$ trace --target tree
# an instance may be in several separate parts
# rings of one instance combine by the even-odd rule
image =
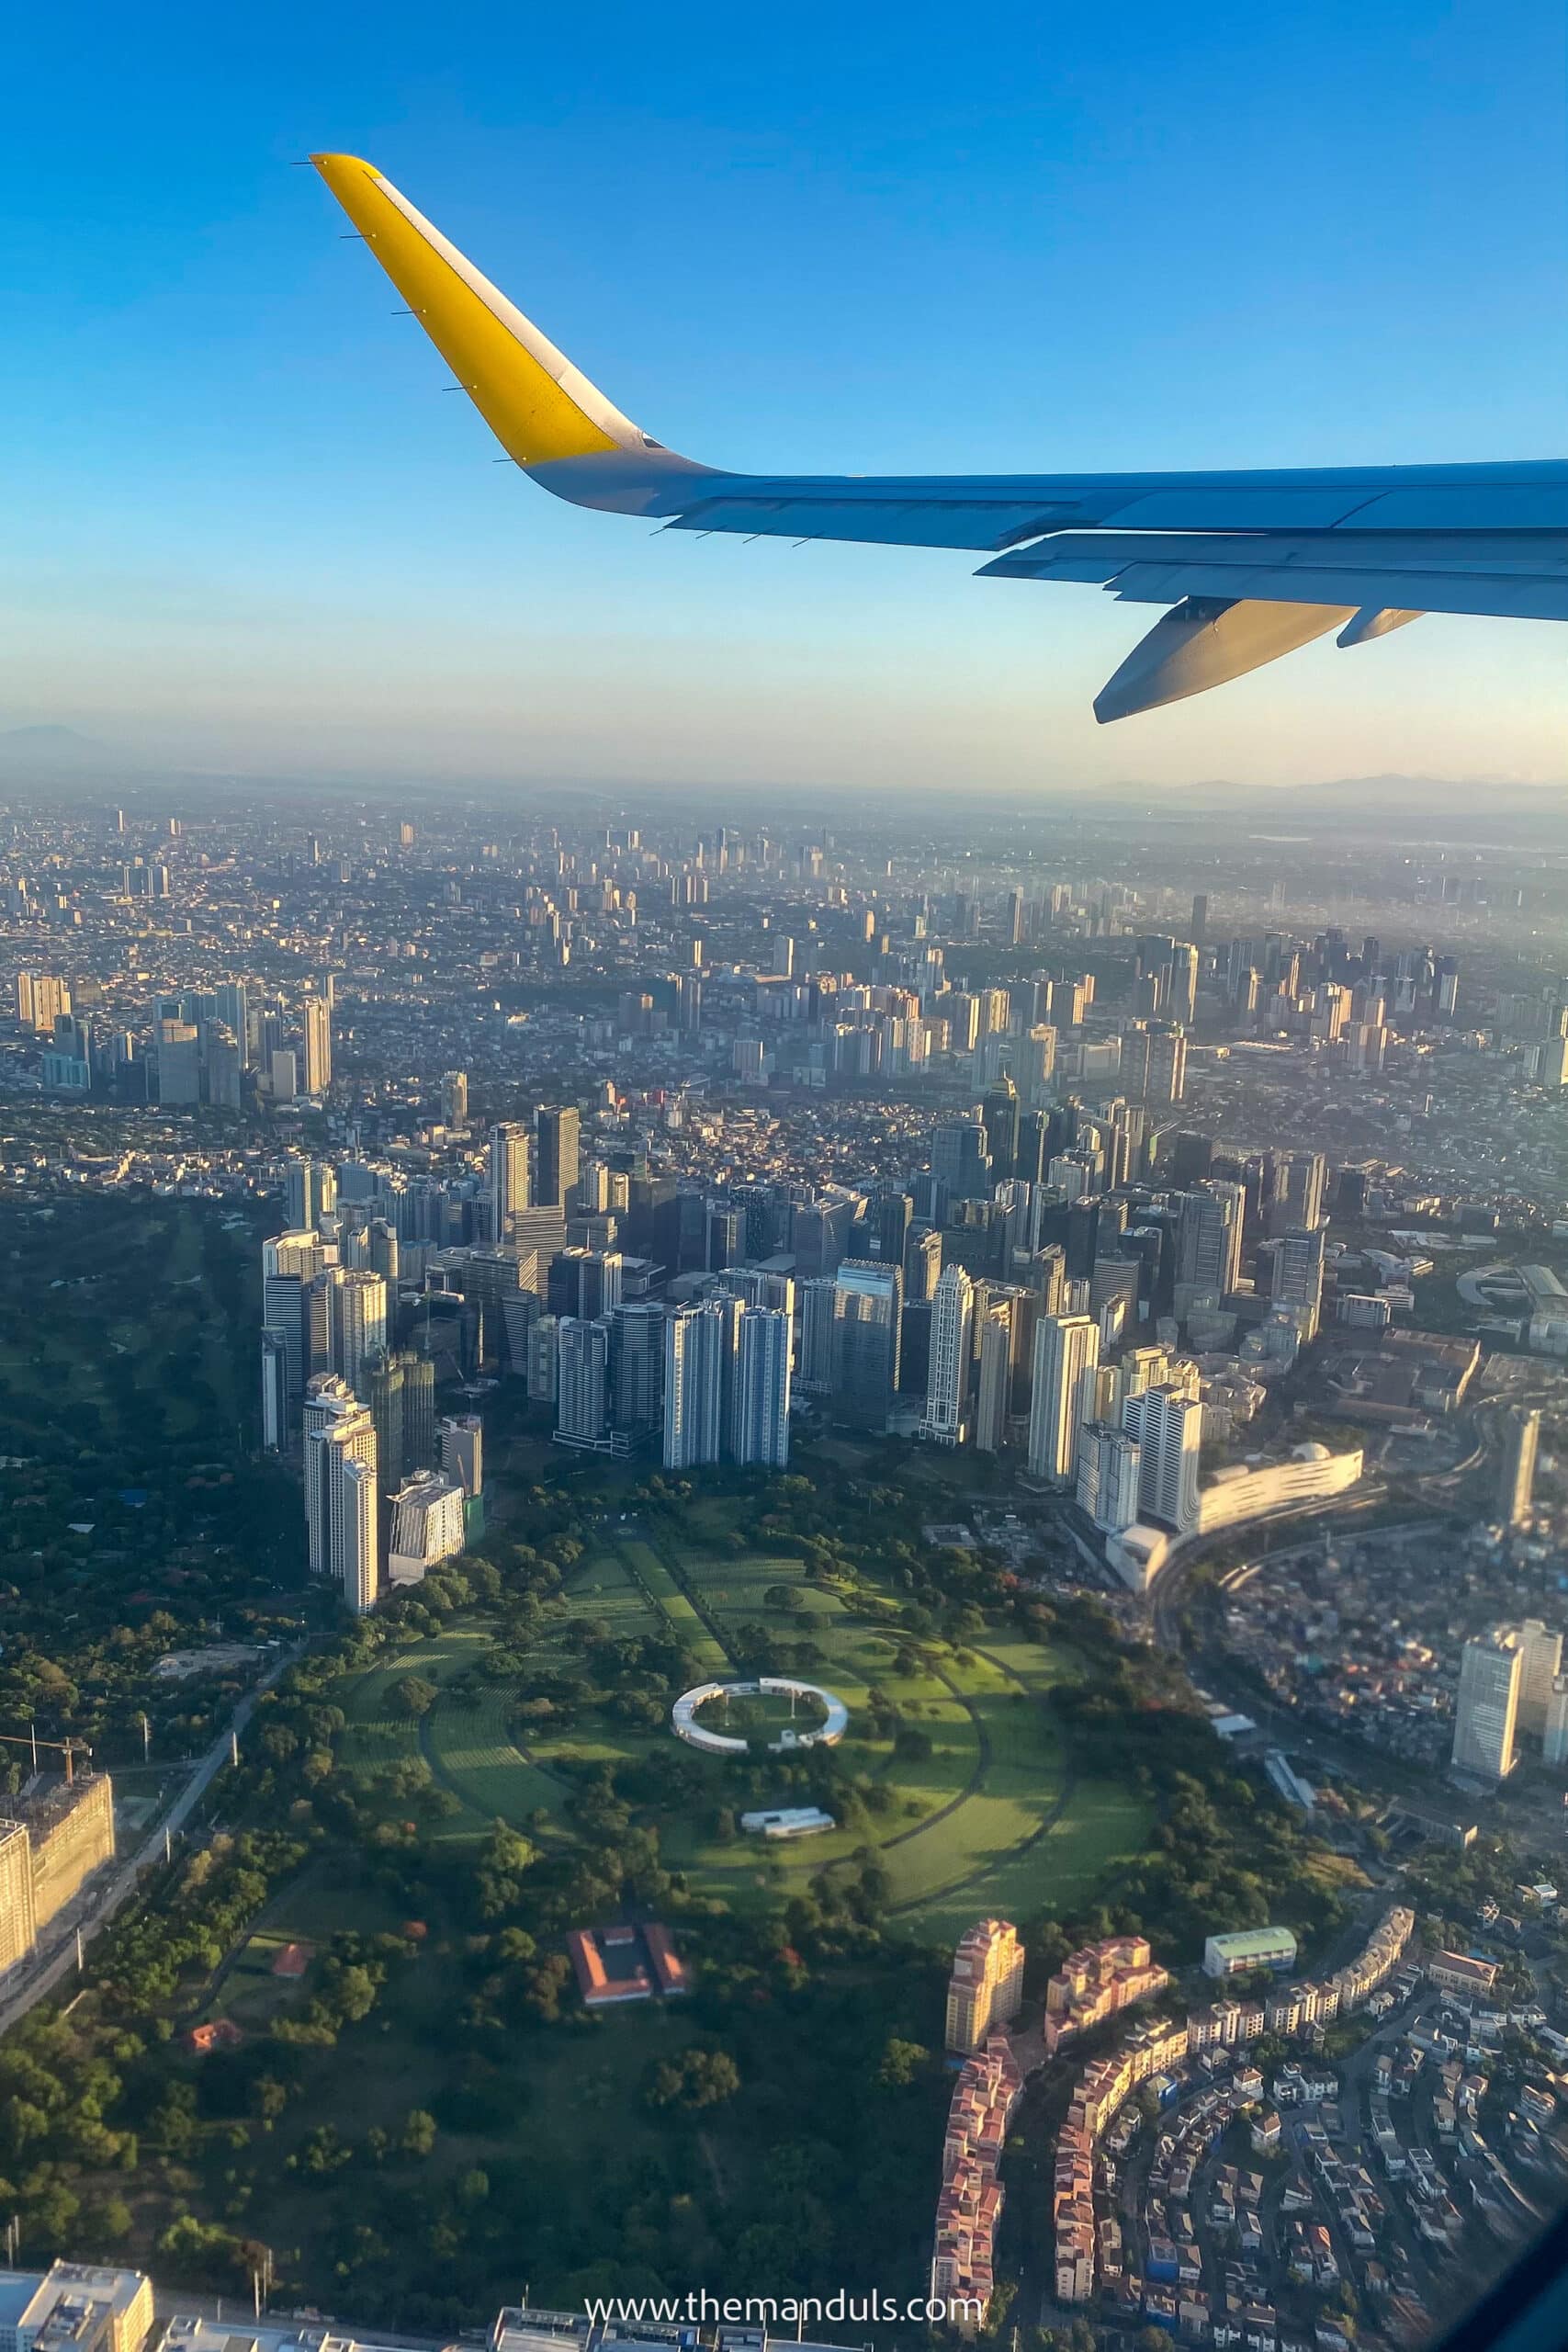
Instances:
[[[675,2060],[656,2062],[645,2077],[644,2102],[654,2110],[696,2111],[726,2102],[739,2090],[740,2077],[734,2061],[725,2051],[691,2048]]]
[[[437,1686],[423,1678],[409,1675],[399,1678],[392,1685],[389,1695],[397,1710],[411,1719],[417,1720],[427,1714],[438,1696]]]
[[[894,2036],[889,2038],[885,2046],[876,2078],[880,2086],[886,2088],[908,2087],[928,2070],[931,2063],[931,2053],[923,2045]]]
[[[403,2154],[421,2158],[427,2157],[433,2153],[437,2136],[437,2128],[434,2117],[425,2110],[415,2109],[408,2113],[400,2141],[400,2146]]]

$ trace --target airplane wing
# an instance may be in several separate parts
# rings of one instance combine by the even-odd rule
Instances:
[[[1430,611],[1568,621],[1568,460],[1302,470],[919,478],[755,476],[731,473],[678,455],[632,424],[370,164],[325,153],[310,160],[511,458],[542,486],[580,506],[662,520],[671,529],[971,550],[989,555],[977,577],[1097,584],[1121,601],[1168,607],[1095,701],[1104,721],[1185,698],[1335,630],[1341,647],[1364,643]]]

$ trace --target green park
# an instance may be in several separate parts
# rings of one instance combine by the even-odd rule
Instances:
[[[951,1642],[933,1632],[911,1637],[894,1592],[863,1568],[808,1577],[799,1558],[733,1548],[732,1532],[708,1505],[704,1533],[615,1530],[581,1561],[564,1589],[568,1608],[504,1680],[485,1679],[492,1645],[482,1623],[463,1619],[344,1681],[336,1694],[348,1720],[339,1762],[397,1803],[386,1767],[418,1757],[454,1804],[433,1834],[444,1840],[483,1838],[498,1818],[547,1842],[570,1838],[571,1800],[586,1769],[641,1764],[674,1746],[664,1704],[649,1724],[628,1724],[612,1704],[541,1709],[538,1696],[573,1659],[655,1636],[677,1646],[694,1680],[743,1674],[765,1642],[810,1657],[810,1672],[846,1702],[851,1726],[834,1764],[855,1791],[854,1819],[807,1840],[766,1843],[735,1830],[740,1810],[798,1803],[803,1763],[756,1752],[742,1759],[681,1750],[682,1784],[655,1810],[662,1860],[699,1892],[743,1907],[779,1896],[871,1849],[886,1871],[886,1915],[928,1940],[949,1940],[983,1913],[1075,1915],[1145,1840],[1148,1809],[1123,1782],[1073,1769],[1053,1707],[1053,1692],[1082,1671],[1074,1649],[995,1628]],[[434,1694],[416,1719],[399,1702],[410,1677]]]

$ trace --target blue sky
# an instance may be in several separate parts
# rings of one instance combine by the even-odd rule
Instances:
[[[643,425],[707,460],[769,470],[963,470],[1478,458],[1568,454],[1564,30],[1559,0],[1393,0],[1305,8],[1035,6],[537,10],[311,9],[286,4],[242,19],[208,7],[65,11],[13,28],[0,254],[9,360],[0,389],[9,474],[0,726],[58,720],[177,764],[245,771],[963,786],[1029,791],[1082,781],[1299,780],[1389,770],[1562,781],[1566,638],[1559,628],[1434,618],[1351,655],[1321,645],[1213,695],[1101,731],[1089,704],[1142,625],[1097,592],[973,581],[964,556],[692,540],[565,509],[491,460],[493,447],[316,181],[290,159],[333,146],[375,161]]]

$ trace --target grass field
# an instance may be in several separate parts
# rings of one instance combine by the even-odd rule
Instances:
[[[735,1672],[737,1630],[745,1623],[814,1643],[823,1660],[811,1673],[845,1701],[852,1716],[844,1760],[886,1791],[886,1805],[866,1821],[788,1847],[715,1835],[720,1810],[769,1802],[724,1758],[693,1755],[707,1784],[699,1802],[658,1822],[664,1859],[704,1890],[744,1905],[771,1888],[786,1890],[872,1844],[888,1874],[890,1911],[914,1931],[945,1939],[988,1908],[1014,1916],[1077,1910],[1143,1842],[1150,1826],[1141,1801],[1117,1782],[1072,1773],[1049,1705],[1052,1687],[1077,1673],[1075,1657],[1003,1631],[964,1651],[927,1640],[914,1671],[898,1672],[898,1638],[877,1623],[893,1600],[874,1587],[807,1584],[797,1559],[715,1552],[717,1530],[703,1526],[704,1541],[677,1544],[628,1530],[581,1565],[567,1589],[572,1615],[604,1621],[616,1637],[668,1626],[687,1654],[694,1680]],[[666,1729],[632,1731],[596,1709],[569,1725],[520,1725],[516,1713],[530,1679],[445,1696],[488,1639],[480,1624],[454,1626],[359,1677],[339,1694],[350,1720],[340,1752],[346,1767],[362,1774],[419,1755],[458,1808],[434,1831],[440,1839],[478,1838],[497,1819],[565,1837],[574,1767],[635,1758],[672,1736]],[[930,1740],[930,1753],[899,1753],[872,1723],[872,1686]],[[418,1724],[397,1713],[389,1687],[405,1673],[429,1679],[442,1695]],[[536,1651],[542,1675],[567,1653],[558,1629]],[[782,1586],[793,1596],[791,1609],[769,1608],[763,1595]]]

